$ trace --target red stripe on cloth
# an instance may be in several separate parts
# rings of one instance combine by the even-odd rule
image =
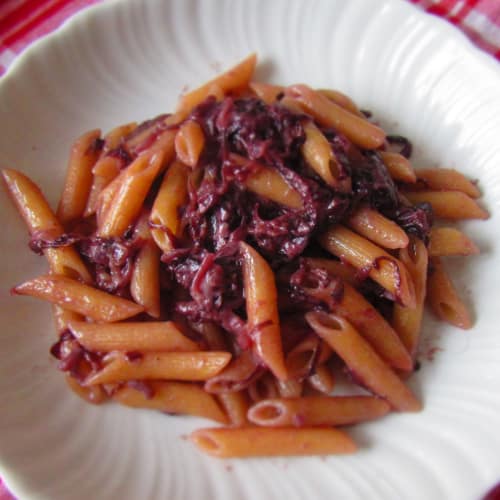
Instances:
[[[27,0],[3,0],[3,2],[0,2],[0,19],[2,19],[16,9],[26,1]]]
[[[453,22],[456,24],[461,24],[466,17],[476,6],[479,2],[479,0],[469,0],[465,2],[464,3],[461,9],[454,15],[449,18]]]
[[[0,34],[6,34],[18,25],[23,23],[25,19],[30,17],[34,11],[45,9],[45,4],[49,3],[52,0],[43,0],[39,1],[35,0],[27,0],[20,4],[4,17],[0,19]]]
[[[66,5],[72,3],[73,0],[58,0],[47,8],[42,11],[28,22],[19,27],[19,28],[8,36],[3,41],[5,45],[11,45],[24,36],[32,30],[37,26],[51,17],[58,11],[62,9]]]

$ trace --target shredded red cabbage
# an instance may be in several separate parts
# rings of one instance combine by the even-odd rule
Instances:
[[[339,166],[339,177],[348,181],[348,189],[337,190],[326,184],[304,160],[301,149],[305,139],[304,125],[312,120],[310,116],[293,112],[279,103],[268,105],[256,98],[227,97],[219,102],[210,96],[192,111],[187,119],[198,123],[205,134],[205,146],[197,164],[198,178],[189,182],[187,203],[180,210],[183,236],[175,238],[164,228],[172,242],[173,250],[162,256],[163,288],[170,291],[169,308],[192,322],[213,321],[232,334],[239,349],[246,349],[251,343],[251,333],[246,330],[242,275],[238,241],[245,241],[257,249],[268,261],[278,277],[278,287],[287,291],[289,300],[285,307],[327,307],[342,297],[342,284],[318,270],[306,270],[300,258],[315,247],[315,236],[331,225],[341,222],[361,204],[368,204],[398,224],[407,232],[427,242],[432,222],[432,211],[429,205],[406,206],[377,151],[359,149],[340,133],[317,124],[331,145]],[[34,234],[29,246],[39,254],[46,248],[75,244],[91,269],[98,287],[112,293],[127,294],[135,256],[143,243],[129,230],[123,237],[107,239],[94,236],[67,234],[53,239]],[[258,168],[256,162],[275,168],[302,199],[302,209],[287,207],[259,196],[245,188],[244,180]],[[133,147],[120,146],[107,154],[121,159],[125,167],[166,128],[163,115],[139,126],[126,140],[135,140]],[[389,143],[399,145],[401,154],[411,155],[411,142],[399,136],[389,136]],[[372,284],[367,286],[366,295],[377,300],[387,298],[385,291]],[[242,156],[251,161],[243,163],[236,161],[234,155]],[[73,365],[75,361],[65,360],[66,364]]]

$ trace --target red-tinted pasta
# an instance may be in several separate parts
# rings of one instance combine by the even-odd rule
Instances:
[[[181,99],[176,112],[141,123],[118,126],[102,138],[98,129],[84,134],[75,142],[57,217],[33,182],[14,170],[3,171],[4,182],[30,233],[30,248],[48,257],[51,272],[14,287],[13,292],[54,302],[58,339],[51,349],[74,392],[91,403],[114,401],[128,406],[199,415],[233,427],[195,432],[191,439],[204,451],[217,456],[352,453],[357,447],[344,432],[324,426],[352,424],[381,417],[392,410],[419,411],[421,404],[399,376],[410,376],[417,350],[425,294],[439,317],[463,327],[471,326],[467,309],[458,299],[460,320],[450,320],[451,284],[439,258],[480,252],[463,234],[451,228],[432,229],[433,215],[452,218],[438,202],[443,193],[476,206],[477,187],[454,170],[453,185],[446,185],[443,172],[417,171],[417,183],[407,154],[411,149],[406,138],[400,155],[388,150],[394,139],[368,118],[350,98],[334,90],[315,90],[301,84],[286,87],[251,81],[257,57],[253,55]],[[353,396],[337,396],[337,372],[350,372]],[[374,394],[359,397],[360,388]],[[428,254],[430,278],[426,280]]]

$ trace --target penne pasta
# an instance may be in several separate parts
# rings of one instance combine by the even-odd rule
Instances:
[[[428,267],[428,253],[424,243],[417,238],[413,238],[408,247],[400,250],[399,255],[400,260],[406,265],[414,284],[416,301],[416,307],[412,309],[395,304],[393,312],[393,324],[408,352],[414,360],[415,358],[420,335],[423,311],[426,294],[426,287]]]
[[[274,85],[266,83],[260,82],[251,81],[249,84],[249,88],[263,101],[267,104],[271,104],[275,102],[280,95],[284,93],[285,87],[278,85]]]
[[[128,300],[115,296],[61,275],[43,275],[15,287],[12,291],[18,295],[28,295],[57,304],[69,310],[90,318],[96,321],[107,322],[119,321],[136,315],[143,311],[143,307]]]
[[[430,257],[455,256],[462,256],[475,255],[480,253],[479,249],[472,240],[469,239],[466,235],[455,228],[447,227],[440,227],[438,228],[432,228],[430,234],[428,251]]]
[[[64,187],[57,210],[57,216],[63,225],[65,225],[80,218],[84,213],[92,184],[92,168],[100,155],[100,149],[97,145],[101,132],[100,130],[92,130],[82,135],[72,146]]]
[[[101,237],[112,237],[121,236],[130,225],[135,221],[139,214],[147,194],[155,178],[160,172],[164,164],[164,154],[160,152],[155,154],[139,156],[125,171],[122,179],[115,192],[109,207],[103,216],[102,222],[99,227],[98,234]]]
[[[427,169],[419,169],[415,172],[418,178],[429,190],[459,191],[473,198],[477,198],[480,196],[480,192],[476,184],[468,179],[462,174],[454,169],[438,168]]]
[[[205,389],[207,392],[219,394],[223,393],[240,391],[247,388],[255,379],[261,376],[263,372],[263,368],[259,365],[258,361],[252,351],[244,351],[238,356],[233,358],[229,364],[218,374],[205,382]]]
[[[205,392],[201,387],[194,383],[190,383],[163,381],[150,381],[148,384],[152,394],[149,398],[145,392],[130,386],[125,385],[113,394],[113,399],[123,405],[136,408],[145,408],[160,411],[171,414],[183,414],[196,416],[206,418],[224,424],[228,424],[228,418],[219,405],[213,396]]]
[[[458,295],[453,284],[445,270],[439,257],[432,257],[430,260],[430,270],[427,285],[427,297],[431,308],[438,318],[462,329],[468,329],[472,327],[472,321],[468,309]]]
[[[28,228],[30,235],[35,238],[39,235],[42,239],[53,240],[62,236],[64,232],[63,227],[48,204],[43,194],[35,183],[22,173],[11,169],[2,170],[2,175],[10,196]],[[44,248],[43,252],[49,263],[52,272],[69,276],[87,283],[92,283],[92,278],[81,258],[71,246],[52,247]]]
[[[339,316],[316,312],[308,312],[306,316],[306,320],[320,337],[329,343],[333,350],[341,357],[357,379],[368,389],[389,402],[394,409],[401,411],[418,411],[422,408],[420,403],[400,379],[386,364],[369,345],[347,321]]]
[[[206,380],[220,372],[229,362],[232,354],[225,352],[207,352],[197,351],[195,352],[163,352],[142,354],[135,359],[131,360],[125,355],[113,355],[102,369],[96,373],[91,375],[85,380],[84,385],[91,385],[112,383],[133,380],[146,380],[157,379],[187,381],[201,381]]]
[[[415,172],[409,160],[402,155],[401,154],[387,151],[381,151],[379,154],[390,175],[394,180],[409,183],[415,183],[417,179]]]
[[[83,316],[73,311],[68,310],[61,306],[53,303],[52,308],[52,313],[56,334],[60,335],[66,331],[70,322],[74,322],[83,321]]]
[[[92,184],[83,215],[84,217],[88,217],[96,213],[101,193],[120,173],[122,162],[119,158],[106,156],[98,160],[92,170],[93,176]]]
[[[342,298],[333,307],[334,312],[347,319],[370,344],[380,357],[388,364],[394,368],[401,370],[408,371],[412,369],[413,363],[404,345],[396,332],[376,309],[358,292],[348,283],[344,283],[344,289]],[[410,311],[414,309],[406,308]]]
[[[287,380],[282,381],[277,379],[276,383],[280,397],[286,398],[291,397],[301,397],[303,390],[303,382],[295,379],[290,378]]]
[[[275,381],[276,380],[271,374],[267,373],[262,376],[258,378],[251,383],[248,388],[248,394],[251,400],[255,402],[265,399],[276,397],[278,397],[279,393],[278,388]]]
[[[188,352],[198,350],[198,345],[185,336],[181,332],[172,321],[156,322],[132,322],[105,324],[101,323],[92,323],[72,321],[67,325],[80,344],[90,351],[109,352],[109,351],[148,352],[174,351],[179,352]]]
[[[282,349],[277,300],[277,292],[273,273],[267,262],[252,247],[240,241],[240,247],[243,261],[242,267],[244,290],[246,301],[247,324],[254,342],[256,351],[263,363],[268,366],[277,378],[282,380],[288,378]]]
[[[252,406],[248,412],[248,419],[255,424],[268,427],[286,427],[291,426],[302,427],[332,425],[330,426],[349,425],[382,417],[390,411],[390,406],[386,402],[379,398],[371,396],[311,396],[298,398],[280,398],[263,400]]]
[[[231,154],[230,159],[238,164],[244,165],[246,163],[251,164],[257,168],[245,179],[245,186],[251,191],[263,197],[288,207],[297,209],[302,207],[302,200],[299,193],[287,183],[280,173],[275,169],[253,161],[247,160],[240,156],[235,154]]]
[[[246,393],[239,391],[241,392],[226,392],[217,394],[216,398],[228,417],[230,425],[236,427],[242,427],[251,425],[247,418],[247,414],[250,404],[249,399]]]
[[[331,428],[262,428],[244,427],[237,428],[200,429],[192,433],[190,438],[200,450],[210,455],[220,458],[260,456],[308,455],[344,454],[356,452],[356,445],[344,432]]]
[[[332,353],[330,347],[324,342],[319,339],[314,334],[310,334],[290,351],[286,357],[286,368],[290,379],[301,380],[311,375],[314,371],[317,365],[324,363],[328,360]]]
[[[350,97],[343,93],[337,90],[329,89],[320,89],[316,92],[318,92],[326,97],[338,105],[352,113],[363,118],[365,118],[363,114],[355,103]]]
[[[323,247],[334,255],[359,269],[368,270],[368,276],[378,283],[391,294],[395,297],[396,301],[407,307],[415,307],[415,299],[413,285],[405,267],[401,262],[377,246],[362,237],[339,225],[331,228],[320,236],[319,241]]]
[[[189,120],[183,123],[180,127],[175,137],[175,148],[176,154],[180,161],[186,165],[194,168],[198,161],[199,157],[203,150],[205,141],[203,130],[197,122]]]
[[[200,87],[192,91],[185,94],[181,97],[177,112],[186,114],[193,108],[204,100],[210,95],[213,95],[214,89],[219,89],[224,94],[246,87],[250,80],[254,71],[256,63],[256,55],[252,54],[236,65]]]
[[[153,205],[150,216],[151,234],[158,247],[164,252],[169,252],[172,248],[172,243],[169,233],[173,236],[179,236],[179,233],[181,225],[178,212],[181,205],[185,203],[187,195],[187,183],[189,168],[176,160],[170,166],[165,175]]]
[[[487,219],[489,216],[488,212],[478,205],[476,201],[460,191],[419,191],[411,192],[409,191],[404,193],[408,200],[414,204],[426,202],[430,204],[436,217],[451,220],[476,219]]]
[[[408,244],[409,239],[405,232],[396,223],[385,217],[375,210],[364,206],[356,210],[349,218],[347,223],[348,227],[360,235],[368,239],[374,243],[384,248],[392,249],[405,248]]]
[[[348,191],[350,188],[350,179],[340,180],[342,168],[338,160],[335,155],[331,145],[321,131],[311,122],[304,124],[305,141],[301,148],[302,153],[306,161],[317,174],[329,185],[337,188],[342,191]]]
[[[328,365],[324,363],[316,367],[314,374],[310,375],[307,379],[308,384],[315,389],[320,392],[326,394],[330,394],[333,390],[335,386],[335,378],[330,369]]]
[[[323,258],[309,258],[311,257],[303,259],[311,269],[324,269],[333,276],[338,277],[344,282],[349,284],[354,287],[358,285],[359,280],[357,276],[357,269],[353,266],[343,261]]]
[[[135,302],[144,307],[145,312],[154,318],[160,318],[160,250],[150,238],[140,250],[135,260],[130,286],[130,293]]]
[[[343,108],[320,93],[313,90],[309,87],[305,85],[294,85],[286,89],[285,94],[290,97],[298,101],[303,108],[314,117],[317,121],[323,125],[334,128],[343,134],[356,145],[366,149],[375,149],[381,146],[385,140],[385,134],[383,130],[375,125]]]

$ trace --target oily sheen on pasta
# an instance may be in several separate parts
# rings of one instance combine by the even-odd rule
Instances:
[[[478,202],[478,186],[453,169],[413,169],[409,139],[387,134],[370,115],[338,90],[312,88],[304,83],[282,86],[252,80],[257,58],[253,53],[234,67],[180,98],[177,109],[144,122],[119,125],[104,135],[97,129],[83,133],[72,146],[61,200],[54,211],[38,186],[22,173],[11,168],[2,170],[5,186],[29,230],[31,250],[48,258],[48,272],[14,287],[11,292],[52,302],[57,336],[50,350],[72,391],[95,405],[107,402],[208,418],[224,427],[199,429],[190,438],[203,451],[217,457],[351,453],[358,448],[345,427],[401,411],[419,412],[423,406],[405,383],[417,364],[422,317],[426,302],[440,319],[462,328],[472,327],[470,316],[443,264],[446,257],[478,254],[477,245],[446,221],[489,216]],[[349,377],[353,394],[335,392],[340,373]]]

